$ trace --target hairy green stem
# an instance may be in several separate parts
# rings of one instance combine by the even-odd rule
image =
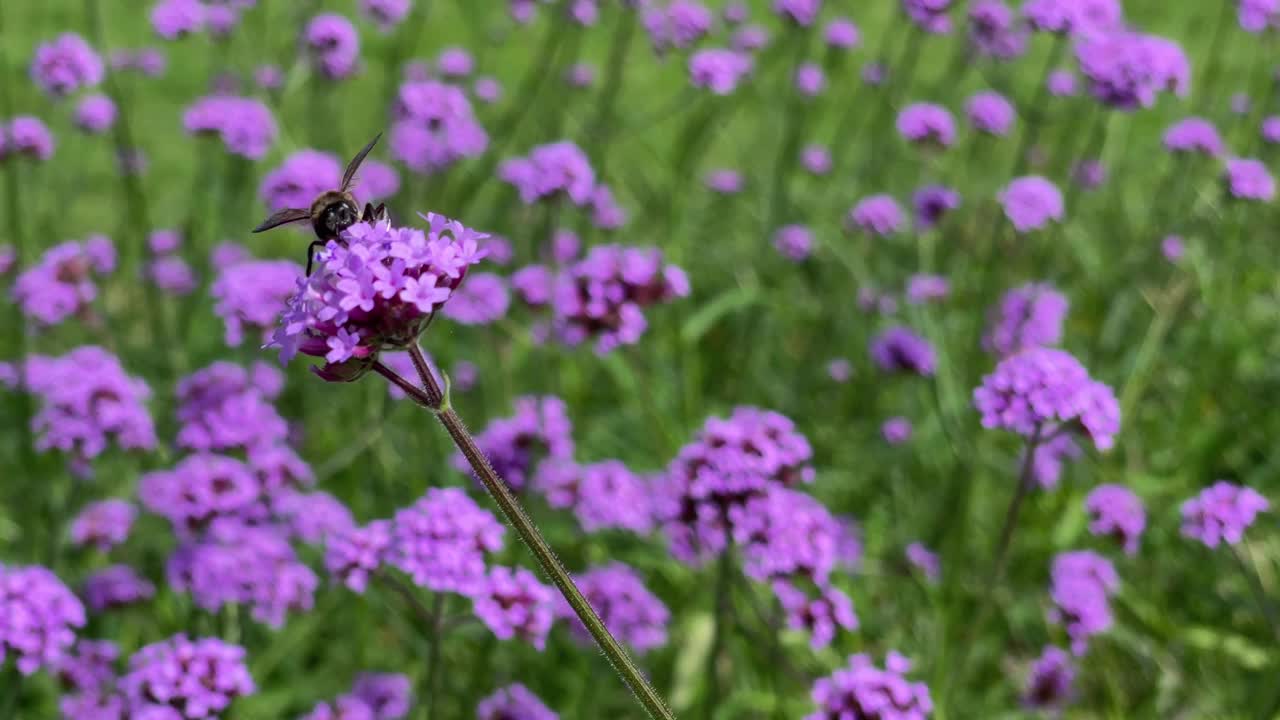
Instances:
[[[434,413],[508,521],[533,553],[540,566],[574,611],[648,715],[656,720],[674,720],[674,715],[618,641],[613,636],[578,588],[565,567],[521,505],[515,494],[493,468],[452,406],[445,392],[441,390],[420,349],[415,342],[408,349],[423,388],[417,387],[380,362],[374,361],[373,370],[397,386],[416,402]]]

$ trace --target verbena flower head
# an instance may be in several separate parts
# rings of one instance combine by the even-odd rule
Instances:
[[[1251,488],[1220,480],[1204,490],[1197,496],[1187,500],[1181,506],[1183,521],[1181,531],[1183,536],[1197,540],[1214,549],[1221,543],[1236,545],[1243,539],[1244,532],[1254,521],[1259,513],[1269,510],[1270,504],[1266,498]]]
[[[813,234],[805,225],[787,225],[775,231],[773,239],[774,245],[780,254],[789,260],[797,262],[805,260],[811,254],[813,243]]]
[[[1269,27],[1275,27],[1280,26],[1280,0],[1239,0],[1238,7],[1238,19],[1240,27],[1251,33],[1261,33]]]
[[[171,522],[176,533],[184,537],[190,537],[201,531],[219,517],[251,516],[260,511],[261,488],[251,468],[245,463],[233,457],[209,454],[196,454],[184,458],[170,470],[152,471],[141,476],[139,494],[144,506],[151,512],[166,518]]]
[[[362,594],[367,587],[370,576],[384,563],[393,541],[391,521],[376,520],[363,527],[355,527],[331,535],[326,541],[325,568],[333,578],[351,590]]]
[[[152,583],[139,575],[130,565],[113,565],[96,572],[87,577],[81,594],[92,612],[102,612],[109,609],[128,606],[149,600],[155,595],[155,588]]]
[[[36,448],[41,451],[56,449],[80,460],[91,460],[106,450],[112,440],[123,449],[149,450],[154,448],[157,440],[153,423],[145,404],[151,392],[144,381],[126,374],[118,359],[102,348],[95,346],[82,346],[61,357],[31,356],[24,365],[25,386],[40,399],[39,409],[30,422],[36,434]]]
[[[897,117],[896,126],[899,133],[904,139],[916,144],[945,148],[950,147],[955,139],[955,127],[953,118],[950,112],[939,105],[928,103],[915,103],[904,108]]]
[[[902,6],[911,22],[924,31],[931,34],[949,34],[952,28],[951,20],[948,14],[951,8],[952,0],[902,0]]]
[[[152,47],[133,50],[118,50],[113,52],[110,57],[110,66],[112,70],[125,71],[135,71],[145,76],[152,77],[157,77],[163,74],[167,64],[166,57],[162,49]]]
[[[927,339],[904,326],[895,326],[875,336],[870,343],[870,357],[882,371],[932,376],[936,369],[936,353]]]
[[[1049,621],[1064,626],[1071,640],[1072,652],[1078,656],[1086,654],[1090,638],[1109,629],[1113,622],[1108,599],[1119,587],[1119,578],[1112,564],[1105,558],[1091,551],[1073,551],[1058,554],[1053,561],[1050,594],[1053,607],[1049,612]]]
[[[448,304],[444,306],[443,313],[445,317],[464,325],[483,325],[492,323],[504,317],[510,304],[510,296],[503,278],[492,273],[470,273],[465,281],[455,291]]]
[[[56,671],[60,684],[66,689],[86,693],[109,688],[115,681],[115,664],[119,657],[119,650],[115,643],[107,640],[94,640],[79,638],[71,649],[57,663]]]
[[[543,494],[551,507],[571,510],[584,530],[590,532],[617,528],[641,534],[649,533],[654,526],[650,481],[634,473],[618,460],[610,460],[588,465],[579,465],[565,458],[544,463],[539,468],[533,485]]]
[[[110,499],[90,503],[71,521],[70,536],[72,543],[78,546],[92,546],[104,552],[126,541],[136,515],[136,508],[132,503],[121,499]]]
[[[845,50],[853,49],[859,46],[861,41],[860,30],[854,22],[846,17],[836,17],[829,21],[825,29],[824,37],[826,45],[830,48]]]
[[[803,63],[797,68],[794,79],[794,84],[797,90],[804,96],[813,97],[822,93],[826,86],[826,78],[821,66],[815,63]]]
[[[259,189],[259,195],[270,212],[287,208],[307,208],[320,193],[339,187],[343,169],[337,157],[327,153],[310,149],[303,149],[295,152],[286,157],[282,164],[265,175]]]
[[[286,439],[288,429],[284,420],[276,411],[272,403],[283,387],[283,377],[279,370],[257,362],[250,370],[222,360],[180,379],[176,387],[177,407],[175,414],[179,424],[176,444],[184,449],[202,451],[244,448],[281,443]]]
[[[8,657],[12,657],[17,670],[25,677],[42,668],[54,670],[76,640],[76,629],[84,626],[86,618],[82,604],[54,573],[41,566],[21,566],[0,564],[0,668]]]
[[[42,162],[49,160],[53,154],[55,145],[53,135],[43,121],[33,116],[23,115],[14,117],[6,128],[0,125],[0,160],[15,155]]]
[[[758,408],[743,406],[735,409],[729,418],[709,418],[694,441],[682,448],[662,478],[655,494],[655,514],[668,537],[673,555],[685,563],[701,563],[725,551],[739,521],[753,519],[743,510],[751,499],[764,497],[772,487],[790,487],[813,479],[815,472],[810,464],[812,449],[808,441],[784,415]]]
[[[937,582],[940,576],[940,563],[938,555],[931,551],[920,542],[914,542],[905,547],[905,556],[909,564],[922,574],[927,581],[931,583]]]
[[[74,119],[77,127],[89,134],[100,134],[106,132],[114,125],[117,115],[117,109],[115,104],[107,95],[89,95],[82,99],[77,105]]]
[[[547,459],[562,461],[571,459],[574,449],[572,426],[564,401],[555,396],[521,396],[514,401],[515,412],[511,417],[494,420],[475,438],[477,444],[501,477],[517,492],[523,490],[535,473],[538,463]],[[460,452],[453,456],[453,465],[462,472],[470,471],[470,465]]]
[[[388,32],[402,22],[409,14],[412,4],[412,0],[360,0],[359,7],[362,14],[376,24],[382,32]]]
[[[499,689],[482,700],[476,708],[476,720],[558,720],[559,716],[549,708],[523,684],[515,683]]]
[[[1031,283],[1009,290],[990,314],[988,330],[983,337],[983,349],[1000,357],[1012,355],[1024,349],[1056,345],[1061,341],[1063,326],[1069,307],[1067,298],[1047,283]]]
[[[717,95],[728,95],[736,89],[741,80],[751,72],[755,64],[751,56],[738,50],[721,48],[710,48],[695,52],[689,57],[688,66],[691,82],[694,87],[706,89]]]
[[[296,262],[280,260],[246,260],[228,264],[222,264],[218,275],[211,287],[210,292],[214,299],[214,312],[222,318],[225,327],[224,340],[228,346],[238,346],[244,342],[246,331],[253,335],[255,341],[266,341],[285,307],[289,298],[296,290],[303,275],[303,267]]]
[[[114,269],[115,259],[110,240],[100,236],[95,236],[83,242],[68,241],[49,248],[37,263],[21,272],[17,277],[11,292],[26,316],[41,325],[49,326],[56,325],[73,316],[86,317],[99,291],[93,281],[95,275],[106,275]]]
[[[1049,438],[1046,442],[1040,443],[1035,449],[1031,469],[1031,477],[1043,490],[1051,490],[1057,486],[1067,461],[1077,459],[1084,453],[1072,437],[1064,434]]]
[[[1119,0],[1028,0],[1023,4],[1022,12],[1032,28],[1038,31],[1069,35],[1089,36],[1119,30],[1123,24],[1123,12]]]
[[[53,40],[38,44],[30,68],[31,79],[46,93],[55,97],[64,97],[84,88],[96,86],[102,81],[105,69],[101,56],[80,36],[74,33],[64,33]]]
[[[300,716],[297,720],[375,720],[373,710],[362,699],[349,695],[343,695],[330,702],[320,702],[304,715]]]
[[[281,627],[288,611],[303,612],[311,609],[318,580],[310,568],[299,560],[284,534],[271,525],[248,525],[238,518],[221,518],[213,521],[199,538],[183,543],[169,559],[166,571],[169,584],[176,590],[190,592],[195,605],[209,612],[215,612],[229,604],[247,606],[253,619],[275,628]]]
[[[640,575],[633,569],[619,561],[574,576],[575,581],[590,605],[595,609],[608,629],[619,641],[628,645],[639,654],[666,645],[670,614],[666,606],[646,588]],[[575,613],[562,597],[557,596],[556,616],[569,622],[572,633],[581,643],[592,643],[591,637]]]
[[[265,155],[274,143],[278,133],[276,122],[269,108],[259,100],[228,95],[211,95],[199,99],[185,110],[183,119],[184,129],[190,134],[218,136],[229,153],[255,160]]]
[[[583,258],[563,270],[556,278],[552,296],[553,326],[557,336],[564,344],[575,345],[591,340],[597,353],[605,354],[620,346],[636,344],[647,328],[644,308],[688,296],[691,290],[685,271],[674,265],[664,265],[661,251],[656,248],[629,247],[618,245],[596,245]]]
[[[1005,358],[974,392],[974,404],[981,414],[983,427],[1004,429],[1026,436],[1048,437],[1063,427],[1083,430],[1099,450],[1110,450],[1120,427],[1119,405],[1110,387],[1089,377],[1087,370],[1067,351],[1045,348],[1031,348]]]
[[[1260,130],[1261,136],[1264,142],[1271,145],[1280,144],[1280,115],[1273,115],[1264,118],[1261,123]]]
[[[822,0],[774,0],[773,5],[774,12],[782,18],[802,27],[808,27],[815,21],[821,9]]]
[[[1070,656],[1060,648],[1053,646],[1046,646],[1040,656],[1031,667],[1022,699],[1023,705],[1030,708],[1044,710],[1058,710],[1071,701],[1074,691],[1075,670]]]
[[[494,78],[486,76],[475,78],[473,85],[473,93],[480,102],[487,104],[491,104],[496,102],[502,97],[502,85]]]
[[[849,212],[847,222],[849,226],[875,236],[886,237],[895,234],[900,231],[904,223],[904,214],[902,209],[894,198],[886,194],[879,194],[863,198]]]
[[[828,376],[834,381],[840,383],[846,383],[851,379],[853,372],[852,363],[846,358],[835,358],[828,362],[827,369]]]
[[[349,19],[342,15],[334,13],[323,13],[311,19],[304,30],[303,39],[308,50],[313,68],[323,77],[331,79],[342,79],[354,74],[358,67],[360,47],[358,33]]]
[[[1027,51],[1028,35],[1026,28],[1015,16],[1014,11],[999,0],[979,0],[969,8],[969,41],[978,54],[1000,60],[1011,60],[1022,56]]]
[[[750,16],[750,9],[745,3],[738,0],[731,0],[721,9],[721,17],[726,25],[739,25],[747,21]]]
[[[565,72],[565,81],[571,87],[581,89],[588,88],[595,84],[596,78],[596,71],[595,66],[587,63],[575,63]]]
[[[181,634],[143,647],[130,658],[128,671],[120,678],[119,687],[131,711],[130,717],[149,717],[179,720],[218,717],[239,697],[253,694],[256,688],[245,661],[246,653],[242,647],[214,638],[197,638],[192,640]]]
[[[1062,193],[1054,183],[1041,176],[1034,175],[1015,178],[1000,193],[998,198],[1006,216],[1014,226],[1016,232],[1025,233],[1040,229],[1052,221],[1060,221],[1064,218],[1065,210]]]
[[[704,184],[714,192],[724,195],[731,195],[736,194],[742,190],[744,183],[741,173],[730,169],[719,169],[709,172],[704,179]]]
[[[1238,199],[1269,202],[1276,197],[1276,181],[1264,163],[1256,159],[1242,158],[1235,158],[1227,161],[1224,177],[1228,190],[1233,197]]]
[[[1081,72],[1087,80],[1091,94],[1105,105],[1127,111],[1151,107],[1161,92],[1172,92],[1182,98],[1188,91],[1190,74],[1189,63],[1179,46],[1166,39],[1134,33],[1120,31],[1084,37],[1076,46],[1075,51]]]
[[[809,634],[811,647],[816,650],[829,646],[839,629],[852,630],[858,628],[858,621],[851,601],[845,593],[834,587],[820,588],[817,597],[811,597],[805,592],[786,582],[773,582],[773,591],[783,610],[788,627]]]
[[[806,170],[815,175],[825,175],[832,170],[832,156],[826,147],[818,144],[811,144],[804,147],[801,154],[801,161]]]
[[[915,217],[915,225],[918,230],[927,230],[934,227],[952,210],[959,208],[961,204],[961,197],[959,193],[948,187],[940,185],[923,186],[913,194],[912,201]]]
[[[144,269],[144,276],[160,290],[169,295],[181,297],[192,293],[199,284],[189,263],[177,255],[165,255],[148,261]]]
[[[827,677],[817,679],[810,694],[820,710],[805,716],[804,720],[925,720],[934,710],[928,686],[921,682],[911,682],[905,677],[912,667],[910,661],[895,651],[888,651],[883,669],[876,666],[870,656],[863,654],[850,655],[848,664]]]
[[[1225,146],[1217,129],[1210,120],[1198,117],[1188,117],[1175,123],[1167,129],[1163,137],[1163,144],[1168,151],[1178,153],[1198,153],[1211,156],[1221,156],[1225,151]]]
[[[481,259],[477,242],[485,237],[458,222],[433,214],[427,214],[428,229],[396,228],[387,223],[358,223],[343,232],[339,241],[331,241],[317,253],[314,274],[299,282],[297,292],[290,298],[270,344],[281,348],[281,358],[285,363],[298,352],[326,359],[326,365],[318,372],[324,379],[344,381],[363,375],[381,350],[402,348],[416,341],[423,328],[463,280],[468,267]]]
[[[386,562],[411,576],[415,584],[436,592],[455,592],[470,596],[483,590],[486,576],[485,553],[498,551],[502,547],[504,528],[490,512],[481,508],[462,490],[455,488],[430,488],[425,495],[412,505],[396,512],[392,524],[392,540]]]
[[[752,53],[767,46],[770,38],[768,31],[759,25],[748,25],[739,29],[730,39],[730,46],[733,50],[743,53]]]
[[[1175,263],[1181,260],[1185,254],[1185,244],[1183,238],[1177,235],[1168,235],[1162,239],[1160,247],[1162,255],[1170,262]]]
[[[904,417],[892,417],[885,421],[881,427],[881,434],[885,441],[891,445],[900,445],[910,440],[913,429],[910,420]]]
[[[532,572],[523,568],[510,568],[498,566],[490,569],[482,588],[472,596],[474,613],[501,641],[516,638],[529,643],[539,650],[543,650],[553,622],[553,600],[557,595],[554,589],[540,582]]]
[[[373,720],[400,720],[408,716],[412,703],[412,682],[408,676],[398,673],[385,673],[363,672],[356,677],[352,688],[351,695],[358,698],[370,707],[373,713]]]
[[[1077,95],[1079,91],[1076,75],[1069,70],[1057,69],[1050,72],[1046,79],[1047,87],[1051,95],[1058,97],[1071,97]]]
[[[1011,103],[999,93],[992,91],[984,91],[971,96],[966,103],[965,110],[967,116],[977,131],[1001,137],[1007,135],[1014,122],[1015,116],[1015,111]]]
[[[579,207],[589,205],[596,186],[595,173],[587,156],[576,144],[570,141],[561,141],[535,147],[527,157],[517,157],[504,161],[499,170],[500,178],[517,188],[523,202],[528,204],[545,199],[557,199],[562,195]]]
[[[950,284],[946,277],[940,275],[919,273],[909,276],[905,293],[906,299],[909,304],[918,305],[947,298],[950,294]]]
[[[742,550],[744,575],[761,582],[802,579],[826,588],[833,571],[839,566],[853,567],[861,554],[860,543],[855,530],[831,514],[824,505],[810,495],[774,484],[761,493],[748,497],[743,504],[729,507],[728,517],[731,538]]]
[[[655,51],[661,53],[671,49],[682,49],[690,47],[705,36],[709,32],[714,20],[714,15],[711,10],[699,3],[691,0],[672,0],[663,7],[653,4],[644,8],[642,20]]]
[[[436,68],[443,77],[464,77],[473,73],[475,68],[475,60],[465,48],[454,46],[443,48],[436,59]]]
[[[1096,487],[1086,498],[1085,507],[1091,518],[1090,531],[1093,535],[1113,537],[1121,543],[1126,553],[1133,556],[1137,551],[1139,542],[1146,523],[1145,512],[1140,498],[1132,491],[1122,486],[1108,484]]]
[[[271,499],[271,511],[289,537],[311,545],[321,544],[330,538],[355,529],[354,519],[348,507],[335,497],[323,491],[303,492],[289,489],[281,492]]]
[[[197,0],[161,0],[152,7],[150,14],[150,22],[157,35],[166,40],[175,40],[200,31],[204,27],[206,16],[206,7]]]

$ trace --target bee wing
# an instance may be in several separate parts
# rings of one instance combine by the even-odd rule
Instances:
[[[377,143],[381,136],[379,132],[349,163],[344,173],[342,183],[340,190],[344,192],[349,188],[360,165],[368,154]]]
[[[259,233],[286,224],[303,220],[309,219],[310,215],[307,210],[292,208],[277,211],[252,230],[253,233]]]

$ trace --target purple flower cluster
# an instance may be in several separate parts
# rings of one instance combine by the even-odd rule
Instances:
[[[322,491],[301,492],[287,488],[272,498],[271,511],[287,530],[287,534],[305,543],[315,545],[355,528],[354,518],[346,505],[330,494]]]
[[[154,597],[155,587],[151,582],[141,576],[129,565],[113,565],[94,573],[86,578],[82,591],[82,596],[92,612],[101,612],[109,609],[126,606],[146,601]]]
[[[744,51],[724,48],[710,48],[697,51],[689,57],[688,66],[691,84],[696,88],[706,89],[716,95],[729,95],[736,89],[743,78],[750,74],[754,66],[753,58]]]
[[[646,4],[642,19],[645,29],[656,52],[662,53],[670,49],[682,49],[690,47],[704,37],[710,31],[714,18],[712,11],[703,5],[693,0],[671,0],[664,7],[653,4]]]
[[[64,97],[81,89],[99,85],[106,71],[102,58],[81,36],[73,33],[65,33],[53,40],[37,46],[29,71],[33,81],[47,93],[55,97]]]
[[[954,143],[956,132],[954,120],[950,112],[939,105],[928,103],[915,103],[904,108],[897,117],[896,126],[900,136],[915,144],[944,148],[950,147]]]
[[[166,573],[170,584],[175,590],[190,592],[196,605],[212,613],[229,604],[248,606],[253,619],[275,628],[282,626],[287,612],[310,610],[318,581],[312,570],[300,561],[285,537],[274,527],[249,525],[237,518],[221,518],[212,522],[200,538],[183,543],[169,559]]]
[[[353,527],[336,533],[327,538],[324,566],[331,576],[351,590],[362,594],[367,587],[370,576],[384,563],[392,544],[392,522],[385,520],[376,520],[363,527]]]
[[[811,254],[813,242],[813,233],[804,225],[794,224],[785,226],[775,231],[773,239],[774,246],[783,257],[795,262],[803,261]]]
[[[1140,498],[1131,490],[1119,485],[1108,484],[1096,487],[1086,498],[1085,507],[1091,518],[1090,531],[1093,535],[1113,537],[1121,543],[1126,553],[1130,555],[1135,554],[1146,523],[1145,512]]]
[[[127,375],[116,356],[97,346],[82,346],[61,357],[30,356],[25,364],[24,380],[26,388],[40,398],[42,404],[30,423],[37,435],[36,446],[41,451],[57,449],[81,460],[89,460],[104,452],[111,441],[126,449],[149,450],[155,447],[157,440],[153,423],[145,404],[150,394],[148,386],[140,379]]]
[[[940,563],[938,555],[927,548],[920,542],[914,542],[905,547],[905,556],[909,564],[917,570],[929,583],[936,583],[940,576]]]
[[[1089,637],[1107,631],[1113,623],[1108,597],[1118,589],[1119,578],[1112,564],[1105,558],[1091,551],[1072,551],[1058,554],[1053,561],[1050,596],[1054,606],[1049,613],[1049,619],[1065,628],[1071,640],[1071,651],[1078,656],[1086,653]]]
[[[255,693],[256,687],[245,662],[245,649],[216,638],[189,639],[184,635],[178,635],[166,640],[142,647],[130,658],[128,671],[120,678],[119,687],[129,708],[128,717],[174,720],[217,718],[237,698]]]
[[[946,214],[960,207],[961,203],[961,197],[959,193],[948,187],[940,185],[923,186],[913,194],[913,204],[915,215],[915,222],[918,230],[928,230],[936,227]]]
[[[185,110],[183,118],[184,128],[188,134],[218,136],[229,153],[253,160],[259,159],[269,151],[279,133],[272,111],[259,100],[229,95],[211,95],[199,99]]]
[[[139,482],[139,494],[145,507],[151,512],[168,519],[180,536],[189,537],[199,533],[216,519],[241,517],[257,519],[266,513],[260,505],[261,489],[258,479],[249,465],[232,457],[210,454],[195,454],[186,457],[170,470],[154,471],[143,475]]]
[[[157,77],[163,74],[167,64],[166,57],[162,50],[153,48],[127,49],[114,50],[110,55],[109,62],[112,71],[134,71],[149,77]]]
[[[830,586],[830,574],[838,567],[853,569],[860,558],[861,547],[855,526],[837,519],[818,501],[811,496],[788,488],[774,486],[761,496],[753,497],[741,506],[731,511],[730,520],[732,533],[731,540],[742,549],[744,573],[756,581],[803,580],[824,589]]]
[[[885,237],[895,234],[901,229],[905,221],[903,212],[897,201],[887,194],[879,194],[865,197],[851,209],[848,215],[847,224],[851,227],[874,236]]]
[[[104,552],[126,541],[136,516],[136,508],[132,503],[119,499],[109,499],[88,504],[71,522],[70,536],[73,543],[78,546],[90,545]]]
[[[909,276],[905,292],[906,301],[913,305],[919,305],[934,301],[945,300],[950,294],[950,284],[946,277],[940,275],[920,273]]]
[[[861,33],[857,25],[851,20],[846,17],[836,17],[829,21],[825,29],[824,39],[828,47],[833,49],[850,50],[858,47],[861,43]]]
[[[1043,32],[1087,37],[1117,30],[1123,26],[1123,12],[1119,0],[1027,0],[1021,11],[1033,29]]]
[[[1161,92],[1172,92],[1181,98],[1187,94],[1190,80],[1190,66],[1185,54],[1177,44],[1164,38],[1123,31],[1088,35],[1082,38],[1075,48],[1076,59],[1092,95],[1104,105],[1127,111],[1151,107]]]
[[[1006,429],[1025,436],[1048,438],[1066,427],[1082,429],[1100,451],[1110,450],[1120,427],[1119,405],[1110,387],[1091,378],[1085,368],[1070,354],[1058,349],[1032,348],[1005,358],[974,392],[974,404],[981,414],[983,427]]]
[[[249,370],[229,362],[216,362],[181,379],[176,386],[178,431],[175,443],[181,448],[198,451],[225,450],[276,444],[284,441],[288,428],[271,403],[282,389],[284,380],[281,371],[258,362]]]
[[[1272,201],[1276,195],[1276,182],[1264,163],[1256,159],[1234,158],[1227,161],[1224,176],[1228,190],[1233,197],[1240,199],[1267,202]]]
[[[87,620],[81,603],[53,572],[41,566],[7,566],[0,563],[0,667],[4,666],[6,656],[12,656],[19,673],[29,676],[41,668],[55,669],[74,642],[76,629],[82,627]]]
[[[356,679],[351,691],[337,697],[332,703],[322,702],[298,720],[400,720],[406,717],[412,705],[411,681],[407,676],[396,673],[361,673]]]
[[[303,275],[303,267],[296,262],[280,260],[242,260],[222,266],[210,289],[210,293],[214,299],[214,312],[222,318],[225,327],[224,340],[228,346],[234,347],[243,344],[247,330],[265,342],[289,299],[296,290]]]
[[[536,475],[534,485],[544,495],[550,507],[571,509],[583,529],[588,532],[617,528],[640,534],[646,534],[654,528],[650,481],[632,472],[621,461],[613,460],[587,465],[579,465],[566,458],[541,464]]]
[[[516,637],[542,651],[553,622],[554,600],[558,596],[554,589],[540,582],[528,569],[497,566],[490,569],[482,588],[471,595],[475,615],[502,641]]]
[[[476,720],[558,720],[559,716],[549,708],[535,695],[522,684],[516,683],[499,689],[482,700],[476,708]]]
[[[1058,434],[1037,445],[1032,460],[1031,476],[1042,489],[1049,490],[1055,488],[1059,482],[1066,461],[1077,459],[1082,455],[1082,451],[1075,441],[1070,435]]]
[[[359,7],[361,12],[384,32],[388,32],[403,21],[409,14],[412,4],[412,0],[360,0]]]
[[[515,399],[513,416],[494,420],[474,439],[499,475],[516,491],[522,491],[534,475],[539,463],[545,459],[556,461],[571,461],[574,449],[572,426],[564,401],[554,396],[523,396]],[[466,473],[471,467],[460,452],[453,456],[453,466]]]
[[[969,37],[971,45],[979,55],[990,57],[999,60],[1012,60],[1021,56],[1026,52],[1028,41],[1028,33],[1026,28],[1016,17],[1013,10],[999,0],[978,0],[969,9],[968,17],[970,26]]]
[[[655,515],[668,537],[673,555],[685,563],[699,563],[723,553],[737,533],[738,523],[759,521],[746,509],[751,500],[764,498],[772,488],[787,488],[814,479],[815,471],[809,464],[813,451],[807,439],[796,430],[794,423],[781,414],[752,407],[739,407],[727,418],[709,418],[695,440],[682,448],[660,481],[655,496]]]
[[[358,67],[360,46],[358,33],[349,19],[342,15],[331,13],[323,13],[312,18],[304,29],[303,40],[308,51],[314,69],[323,77],[331,79],[342,79],[354,74]]]
[[[1000,137],[1007,135],[1013,124],[1016,114],[1013,106],[1005,97],[994,91],[984,91],[971,96],[966,103],[965,108],[966,115],[977,131]]]
[[[409,81],[400,87],[393,108],[394,121],[390,133],[390,145],[393,156],[413,171],[420,174],[434,174],[444,171],[459,161],[483,153],[488,145],[489,137],[476,117],[466,93],[458,87],[432,79]]]
[[[949,34],[952,28],[951,20],[948,14],[953,0],[902,0],[902,6],[911,22],[927,33],[936,34]]]
[[[478,506],[465,492],[457,488],[432,488],[412,506],[397,511],[392,522],[392,536],[386,559],[388,563],[411,576],[415,584],[436,592],[454,592],[472,597],[485,588],[486,578],[485,553],[501,550],[505,529],[492,514]]]
[[[1006,216],[1020,234],[1043,228],[1050,221],[1061,221],[1066,213],[1062,193],[1052,181],[1040,176],[1027,176],[1013,179],[1000,193],[998,198]]]
[[[175,40],[198,32],[204,28],[206,20],[206,6],[196,0],[161,0],[152,7],[150,14],[150,22],[157,35],[166,40]]]
[[[427,214],[428,230],[394,228],[388,223],[358,223],[342,233],[341,242],[331,241],[316,255],[317,265],[311,277],[299,281],[298,291],[291,298],[270,343],[281,348],[281,360],[286,362],[297,353],[325,358],[327,364],[317,373],[326,380],[343,381],[355,379],[368,370],[380,350],[402,348],[415,341],[428,321],[461,282],[468,267],[481,259],[478,243],[484,236],[442,216]]]
[[[49,160],[54,151],[54,137],[42,120],[33,116],[14,116],[6,128],[0,121],[0,160],[16,155],[41,162]]]
[[[1031,668],[1023,695],[1023,704],[1030,708],[1051,710],[1060,708],[1072,699],[1075,673],[1071,658],[1066,652],[1056,646],[1046,646]]]
[[[886,442],[891,445],[900,445],[910,440],[913,430],[910,420],[904,417],[892,417],[885,421],[881,427],[881,433]]]
[[[510,296],[506,283],[502,277],[492,273],[470,273],[467,278],[455,291],[448,304],[444,306],[443,315],[447,318],[462,325],[484,325],[492,323],[505,316],[510,304]]]
[[[663,646],[667,641],[667,626],[671,616],[667,607],[645,587],[640,575],[632,568],[619,561],[573,576],[582,593],[615,638],[640,653]],[[593,643],[589,634],[563,597],[557,597],[556,616],[568,621],[575,637],[584,644]]]
[[[774,0],[773,5],[774,12],[783,19],[802,27],[808,27],[814,23],[822,6],[822,0]]]
[[[589,205],[592,201],[596,186],[595,172],[585,153],[572,141],[561,141],[534,147],[527,157],[516,157],[504,161],[499,170],[500,179],[516,187],[523,203],[530,204],[536,201],[556,199],[562,195],[579,207]]]
[[[1068,299],[1047,283],[1031,283],[1008,291],[991,314],[988,329],[983,338],[983,349],[1000,357],[1007,357],[1025,349],[1057,345],[1061,341],[1063,324],[1069,307]]]
[[[104,276],[114,271],[116,260],[115,251],[109,238],[96,234],[81,242],[69,241],[58,244],[48,249],[36,264],[22,271],[17,277],[11,294],[26,316],[45,326],[56,325],[73,316],[86,316],[99,291],[93,281],[95,275]]]
[[[835,587],[823,587],[817,598],[810,598],[808,594],[783,581],[773,583],[773,590],[783,610],[789,628],[809,633],[811,646],[816,650],[830,645],[839,629],[852,630],[858,628],[858,621],[851,601],[845,593]]]
[[[884,669],[878,668],[867,654],[856,654],[849,658],[848,665],[815,682],[810,695],[820,710],[805,716],[803,720],[925,720],[934,710],[928,687],[923,682],[911,682],[905,677],[912,667],[910,661],[895,651],[889,651],[886,656]]]
[[[1253,523],[1258,513],[1266,511],[1270,508],[1270,501],[1251,488],[1220,480],[1196,496],[1185,501],[1181,507],[1183,522],[1181,530],[1183,536],[1198,540],[1210,548],[1215,548],[1221,543],[1236,545],[1243,539],[1245,530]]]
[[[1167,129],[1163,137],[1163,144],[1168,151],[1178,153],[1197,153],[1216,157],[1225,153],[1225,145],[1217,129],[1210,120],[1198,117],[1188,117],[1175,123]]]
[[[925,376],[932,376],[936,370],[936,354],[932,346],[926,338],[903,326],[894,326],[872,338],[869,349],[871,358],[880,369],[887,372],[915,374]]]

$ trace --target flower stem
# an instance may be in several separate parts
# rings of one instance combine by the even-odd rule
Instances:
[[[1249,561],[1233,546],[1228,545],[1229,550],[1245,578],[1273,637],[1280,641],[1280,621],[1277,617],[1275,608],[1269,600],[1253,563],[1251,552]]]
[[[728,545],[721,554],[717,567],[714,600],[714,622],[711,648],[707,659],[706,674],[708,685],[708,696],[706,706],[706,717],[710,720],[714,718],[722,691],[717,665],[723,648],[725,636],[725,625],[730,610],[729,606],[732,577],[732,545]]]
[[[446,598],[445,593],[435,593],[431,608],[431,647],[428,662],[427,678],[428,706],[427,718],[437,718],[437,699],[440,693],[438,689],[440,678],[441,652],[444,639],[443,623]]]
[[[430,370],[420,348],[414,343],[407,349],[424,388],[417,387],[380,362],[374,361],[373,370],[397,386],[416,402],[434,413],[509,522],[531,550],[542,569],[552,581],[650,717],[662,720],[675,720],[673,714],[621,645],[612,635],[573,581],[566,569],[504,480],[498,476],[455,411]]]

